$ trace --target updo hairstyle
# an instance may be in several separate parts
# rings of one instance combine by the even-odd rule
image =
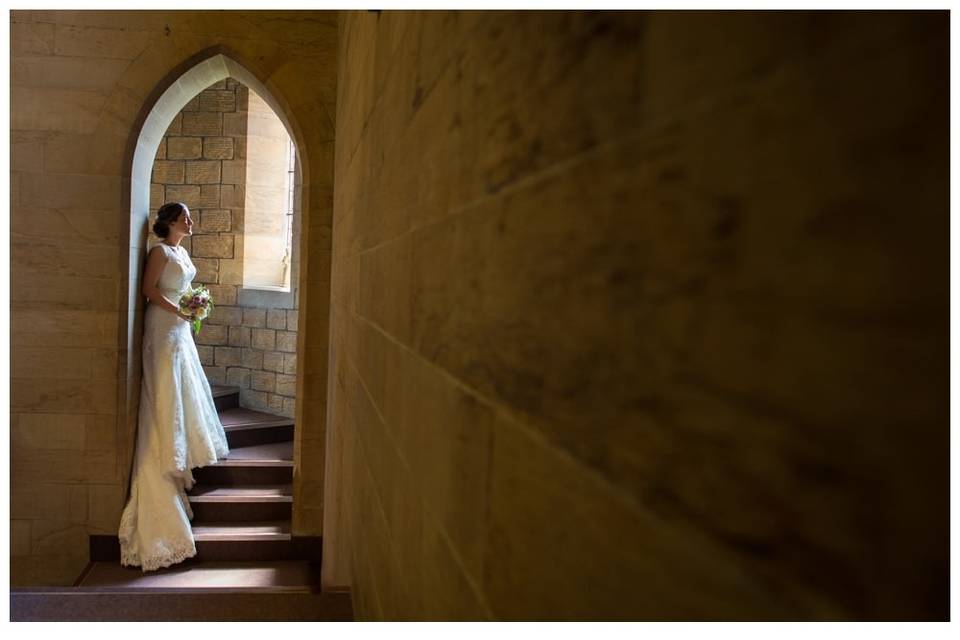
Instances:
[[[158,209],[156,221],[152,228],[154,233],[161,238],[167,238],[169,234],[170,226],[175,223],[181,214],[186,210],[186,206],[180,202],[170,202],[163,205]]]

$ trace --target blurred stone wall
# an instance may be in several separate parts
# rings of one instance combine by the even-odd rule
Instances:
[[[351,12],[341,19],[334,215],[329,479],[323,556],[327,583],[352,583],[358,619],[945,619],[948,614],[948,21],[946,12],[726,13],[410,12]]]

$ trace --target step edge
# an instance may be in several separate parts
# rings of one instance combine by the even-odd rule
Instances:
[[[234,543],[247,542],[270,541],[284,542],[293,540],[291,534],[274,533],[264,534],[200,534],[194,533],[194,539],[195,543],[206,542]]]
[[[275,496],[273,495],[249,496],[218,496],[188,495],[189,502],[194,503],[257,504],[292,503],[294,498],[290,495]]]
[[[230,467],[293,467],[293,460],[269,459],[224,459],[203,468]]]
[[[322,592],[318,586],[308,585],[289,585],[287,586],[265,587],[123,587],[116,586],[100,587],[85,586],[69,587],[35,588],[11,590],[11,595],[20,594],[68,594],[72,595],[95,594],[152,594],[175,593],[307,593],[326,596],[335,595],[342,592]]]
[[[230,395],[236,394],[240,395],[241,388],[225,385],[211,385],[211,395],[213,398],[224,397]]]
[[[279,429],[288,427],[295,428],[293,421],[281,423],[277,422],[250,422],[227,424],[223,424],[224,430],[227,433],[250,431],[262,429]]]

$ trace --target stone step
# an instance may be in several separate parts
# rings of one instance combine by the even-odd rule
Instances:
[[[184,589],[215,589],[228,588],[237,590],[306,591],[317,590],[319,583],[318,566],[308,561],[203,561],[192,558],[171,567],[145,572],[136,567],[125,567],[116,562],[91,562],[76,586],[85,588],[112,589],[147,589],[151,590]]]
[[[291,541],[290,521],[268,521],[266,522],[226,522],[194,524],[192,528],[194,537],[196,543],[207,542],[245,542],[268,541]]]
[[[322,541],[320,537],[290,536],[289,521],[285,527],[276,528],[271,531],[261,531],[260,536],[248,535],[232,535],[228,532],[221,531],[219,535],[203,536],[195,541],[197,554],[192,560],[213,561],[296,560],[321,561]],[[119,562],[120,556],[119,539],[114,535],[90,535],[90,557],[92,561]],[[196,527],[209,526],[210,523],[198,523]],[[252,523],[238,523],[245,527]],[[221,525],[230,523],[216,523]]]
[[[211,384],[211,390],[214,402],[218,412],[234,408],[239,407],[239,388],[220,385],[215,385]]]
[[[216,503],[244,503],[273,502],[288,503],[292,502],[292,486],[288,484],[272,485],[218,486],[195,486],[188,494],[189,499],[192,504],[201,502]]]
[[[206,486],[271,485],[292,483],[293,475],[293,441],[281,442],[232,448],[228,456],[215,464],[194,470],[193,474],[197,485]]]
[[[343,592],[321,593],[297,590],[293,591],[218,588],[206,589],[173,589],[72,588],[58,587],[54,588],[14,588],[10,594],[10,621],[329,621],[351,621],[353,616],[350,594]]]
[[[293,441],[294,421],[290,418],[246,408],[236,407],[219,411],[219,416],[227,436],[228,443],[231,448],[289,441]]]
[[[194,515],[194,524],[218,522],[249,522],[291,520],[292,516],[292,487],[288,484],[272,485],[208,486],[197,485],[188,495]]]

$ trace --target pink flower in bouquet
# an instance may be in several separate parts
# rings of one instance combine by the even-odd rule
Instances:
[[[202,321],[207,318],[214,306],[212,299],[207,288],[202,286],[195,289],[187,290],[181,298],[179,303],[180,311],[186,315],[192,316],[191,324],[195,334],[198,333],[201,327]]]

